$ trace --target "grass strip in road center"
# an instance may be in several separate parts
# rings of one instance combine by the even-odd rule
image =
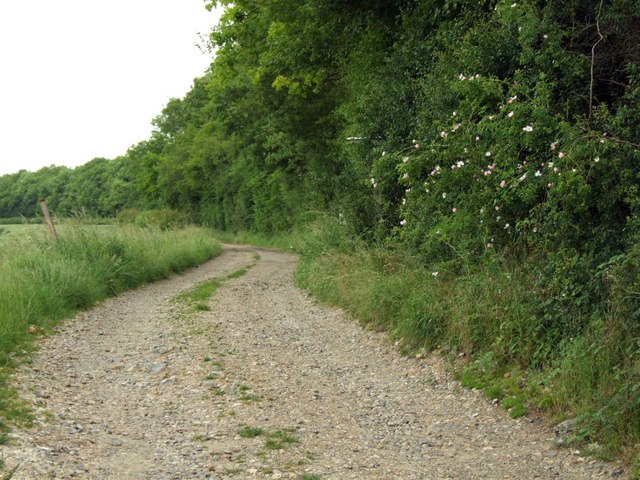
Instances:
[[[229,280],[239,278],[247,273],[256,264],[255,263],[237,270],[221,278],[217,277],[201,282],[191,289],[181,293],[174,298],[174,301],[188,305],[195,311],[209,311],[210,307],[207,302],[215,293],[220,286]]]

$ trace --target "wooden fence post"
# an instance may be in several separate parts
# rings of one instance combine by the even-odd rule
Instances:
[[[53,238],[57,240],[58,237],[52,220],[45,200],[40,198],[39,203],[41,208],[46,222],[48,227],[49,231]]]

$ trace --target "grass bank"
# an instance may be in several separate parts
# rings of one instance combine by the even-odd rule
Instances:
[[[6,387],[7,370],[31,349],[32,341],[38,334],[49,331],[61,321],[107,297],[199,264],[219,254],[222,246],[207,230],[193,227],[171,231],[130,227],[105,227],[68,224],[61,227],[59,240],[53,241],[40,229],[22,235],[7,237],[0,242],[0,444],[7,429],[7,423],[29,419],[18,406],[14,394]]]
[[[638,308],[638,268],[640,261],[638,250],[607,275],[610,295],[604,300],[602,311],[593,313],[592,318],[574,320],[584,325],[579,335],[563,336],[563,329],[546,314],[543,293],[536,291],[527,261],[493,253],[481,263],[456,274],[428,266],[401,246],[390,244],[371,246],[349,235],[346,227],[330,221],[323,221],[308,226],[295,240],[296,249],[301,253],[301,261],[296,275],[298,284],[322,301],[342,307],[364,324],[390,332],[407,354],[437,350],[452,359],[452,366],[464,386],[483,390],[489,398],[497,400],[514,418],[534,411],[543,413],[556,422],[569,418],[577,418],[577,426],[566,442],[566,446],[581,447],[602,458],[621,456],[634,465],[637,476],[640,470],[637,457],[640,440],[640,340],[633,320]]]

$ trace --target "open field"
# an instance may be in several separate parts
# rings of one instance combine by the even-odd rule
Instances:
[[[10,239],[18,238],[31,237],[35,235],[39,236],[47,233],[47,228],[45,225],[23,224],[13,224],[9,225],[0,225],[0,247],[3,241]]]
[[[46,241],[50,235],[46,224],[20,223],[22,224],[8,224],[6,225],[0,224],[0,249],[4,248],[11,248],[11,246],[17,246],[24,245],[25,242]],[[66,221],[55,225],[56,231],[60,234],[65,234],[65,232],[76,231],[79,229],[91,229],[96,232],[104,232],[113,231],[116,225],[86,225],[80,222]],[[0,250],[0,256],[3,252]]]

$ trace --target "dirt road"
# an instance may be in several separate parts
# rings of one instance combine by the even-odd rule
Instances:
[[[463,390],[433,361],[401,357],[382,334],[364,330],[338,310],[318,305],[292,284],[296,260],[292,254],[228,245],[220,257],[186,273],[110,299],[65,324],[58,334],[45,339],[34,361],[18,370],[14,380],[24,398],[35,405],[38,420],[34,428],[15,432],[15,444],[1,448],[6,467],[20,465],[13,479],[249,479],[253,478],[340,479],[567,479],[608,478],[620,474],[615,468],[555,447],[552,429],[526,419],[512,420],[502,408],[492,405],[477,392]],[[220,277],[252,264],[247,274],[225,282],[209,302],[211,310],[187,315],[174,296],[208,278]]]

